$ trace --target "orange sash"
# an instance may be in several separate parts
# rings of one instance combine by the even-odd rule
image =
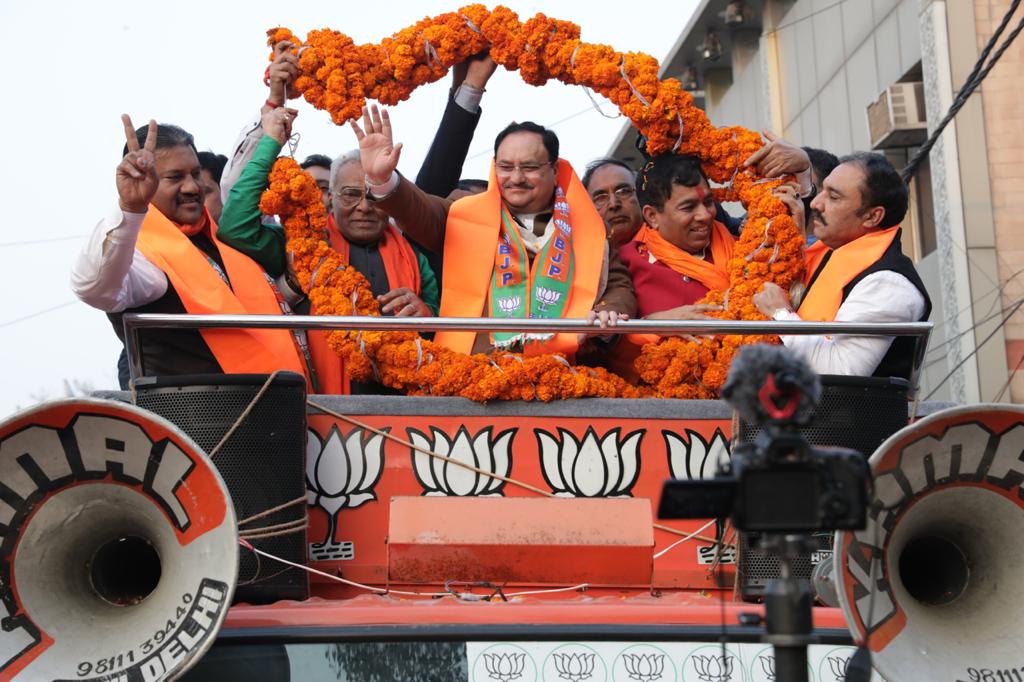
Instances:
[[[319,389],[322,394],[333,395],[347,395],[351,393],[349,377],[344,371],[344,364],[341,357],[327,343],[327,332],[310,330],[307,333],[307,341],[314,370],[318,379]],[[316,314],[311,307],[310,314]]]
[[[443,258],[444,277],[440,309],[440,317],[478,317],[483,313],[490,286],[500,229],[501,196],[492,164],[489,186],[486,192],[461,199],[451,205],[447,220]],[[572,216],[574,273],[564,318],[585,318],[596,303],[605,249],[606,229],[588,194],[568,162],[560,158],[558,165],[558,184],[565,188]],[[543,343],[527,343],[525,354],[538,354],[560,352],[572,356],[579,347],[574,333],[562,333]],[[458,352],[471,353],[477,332],[440,332],[434,337],[437,342]]]
[[[420,271],[416,255],[410,244],[393,225],[388,224],[378,245],[391,288],[408,288],[420,295]],[[327,332],[310,330],[308,334],[310,353],[319,382],[321,392],[325,394],[346,395],[351,393],[349,376],[345,373],[343,359],[327,344]],[[333,215],[328,214],[328,232],[332,246],[344,260],[348,264],[350,249],[349,243],[337,228]]]
[[[677,273],[697,281],[712,291],[724,291],[729,288],[728,262],[732,258],[735,240],[724,225],[716,221],[712,225],[710,245],[713,262],[698,258],[686,252],[663,238],[660,233],[645,224],[634,239],[646,244],[653,257],[663,263]]]
[[[421,283],[419,265],[415,251],[399,230],[389,222],[381,237],[378,247],[383,261],[390,288],[408,288],[419,296]],[[331,245],[341,256],[344,262],[348,264],[350,248],[349,243],[340,232],[331,213],[327,224]]]
[[[810,321],[833,321],[842,303],[842,294],[844,287],[870,266],[879,260],[895,239],[899,226],[869,233],[831,251],[831,256],[816,279],[807,291],[797,312],[802,319]],[[813,246],[808,251],[813,251],[808,258],[816,258],[816,263],[820,263],[828,249],[824,249],[819,253]]]
[[[812,276],[817,270],[828,249],[821,240],[818,240],[805,248],[805,271],[803,281],[805,286],[809,284]]]
[[[633,240],[646,244],[651,255],[677,273],[698,281],[712,291],[726,291],[729,287],[728,261],[733,257],[735,240],[722,223],[715,221],[712,228],[710,244],[713,263],[694,257],[666,240],[655,230],[644,223]],[[644,345],[661,341],[661,334],[628,334],[614,351],[613,356],[619,356],[616,373],[629,377],[636,374],[632,367],[632,362],[639,354],[639,349]],[[621,373],[628,370],[628,374]]]
[[[137,247],[147,259],[163,271],[189,314],[281,314],[281,308],[263,270],[251,259],[216,239],[216,223],[207,215],[211,238],[219,252],[232,287],[228,286],[211,265],[206,255],[192,243],[179,227],[151,205],[141,227]],[[305,367],[291,332],[285,329],[201,329],[201,335],[225,373],[270,373],[279,369],[291,370],[305,375]]]

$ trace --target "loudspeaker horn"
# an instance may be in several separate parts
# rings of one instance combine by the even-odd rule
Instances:
[[[231,602],[238,566],[237,523],[227,488],[208,457],[170,422],[134,406],[105,400],[70,399],[40,405],[0,423],[0,601],[0,680],[67,680],[117,682],[171,680],[180,676],[211,646]]]
[[[1024,617],[1015,606],[1024,592],[1024,502],[1020,497],[1024,474],[1024,406],[985,404],[957,407],[935,413],[899,431],[883,443],[870,459],[874,478],[873,498],[867,526],[863,531],[837,533],[834,558],[840,604],[854,638],[872,649],[876,670],[885,678],[902,682],[950,680],[976,681],[1024,679]]]

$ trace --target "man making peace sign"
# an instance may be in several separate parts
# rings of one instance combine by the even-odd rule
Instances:
[[[129,312],[210,314],[279,314],[286,311],[272,281],[254,261],[216,240],[216,224],[204,206],[204,193],[199,183],[201,170],[192,136],[179,127],[150,121],[148,127],[135,130],[128,115],[122,116],[127,143],[115,174],[120,206],[97,225],[74,267],[70,283],[78,298],[106,313],[123,342],[122,313]],[[148,330],[141,334],[145,375],[172,375],[202,373],[268,373],[281,368],[309,375],[303,338],[285,330],[168,330]]]

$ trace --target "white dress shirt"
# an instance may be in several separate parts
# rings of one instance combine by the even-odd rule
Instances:
[[[76,296],[89,305],[108,313],[119,312],[155,301],[167,293],[168,281],[163,271],[147,259],[135,246],[146,213],[127,213],[118,208],[113,210],[96,225],[89,240],[80,253],[72,269],[71,286]]]
[[[852,290],[840,307],[835,318],[836,322],[879,323],[892,322],[915,322],[920,320],[925,308],[924,297],[907,278],[893,271],[880,271],[864,277]],[[813,370],[821,374],[871,376],[891,346],[894,337],[836,335],[832,336],[781,336],[785,346],[809,362]],[[778,311],[775,320],[800,320],[799,314],[791,311]]]

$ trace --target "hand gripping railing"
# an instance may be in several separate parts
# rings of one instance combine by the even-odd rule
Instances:
[[[920,370],[933,325],[928,322],[904,323],[854,323],[787,321],[665,320],[632,320],[602,329],[584,319],[539,320],[535,319],[340,316],[278,315],[206,315],[144,314],[130,313],[123,316],[126,346],[131,379],[142,376],[142,355],[139,339],[140,329],[165,328],[208,329],[223,328],[402,331],[489,331],[570,332],[595,335],[643,333],[709,335],[836,335],[877,336],[912,336],[916,339],[910,382],[912,392],[916,392]]]

